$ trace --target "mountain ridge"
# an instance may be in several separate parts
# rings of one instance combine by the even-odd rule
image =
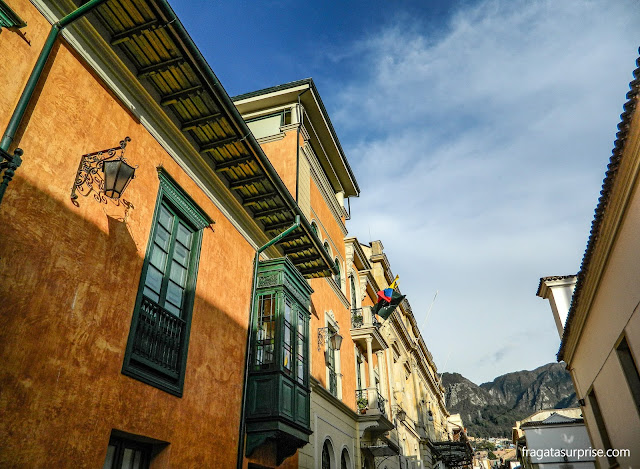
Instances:
[[[477,385],[458,373],[443,373],[442,382],[445,389],[445,398],[447,407],[450,413],[460,413],[470,435],[482,437],[510,437],[511,429],[515,422],[539,410],[553,408],[574,407],[578,405],[572,382],[569,374],[562,363],[550,363],[534,369],[511,372],[497,377],[492,381]]]

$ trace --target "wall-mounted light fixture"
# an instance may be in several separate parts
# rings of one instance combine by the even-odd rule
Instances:
[[[403,422],[406,420],[407,416],[406,412],[402,407],[398,405],[396,409],[396,417],[399,422]]]
[[[82,155],[71,194],[71,199],[74,205],[79,206],[77,202],[78,194],[86,197],[94,191],[94,198],[101,203],[106,203],[110,199],[118,205],[122,204],[128,208],[132,205],[120,197],[130,182],[135,176],[136,167],[129,165],[124,157],[126,144],[132,140],[128,136],[116,147],[88,154]]]
[[[329,327],[318,328],[318,351],[320,351],[322,347],[325,343],[329,342],[330,347],[335,350],[340,350],[343,337],[335,331],[329,329]]]

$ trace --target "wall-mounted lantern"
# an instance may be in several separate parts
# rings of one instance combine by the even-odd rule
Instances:
[[[396,416],[396,417],[399,422],[403,422],[406,420],[407,416],[406,412],[402,407],[398,406],[397,405]]]
[[[129,165],[124,157],[124,153],[127,143],[131,141],[128,136],[116,147],[88,154],[82,155],[71,194],[71,201],[77,206],[78,192],[85,197],[94,191],[94,199],[105,204],[110,199],[129,208],[130,203],[120,198],[129,183],[135,176],[136,167]]]
[[[330,346],[333,350],[340,350],[343,338],[343,337],[336,332],[332,330],[328,327],[318,328],[318,351],[320,351],[323,345],[328,342]]]

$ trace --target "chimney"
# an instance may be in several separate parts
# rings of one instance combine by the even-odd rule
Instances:
[[[577,279],[577,275],[568,275],[564,276],[554,276],[541,278],[536,296],[549,300],[560,338],[562,339],[564,327],[571,303],[571,301]]]

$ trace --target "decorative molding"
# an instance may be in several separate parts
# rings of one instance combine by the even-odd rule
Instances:
[[[346,216],[346,210],[339,204],[332,187],[313,149],[305,139],[305,143],[302,147],[302,153],[307,159],[310,166],[312,177],[329,208],[344,236],[348,234],[346,227],[340,216]]]
[[[257,288],[268,288],[276,286],[281,284],[280,279],[280,274],[278,273],[262,276],[258,276]]]
[[[310,300],[301,293],[286,275],[284,277],[284,286],[291,294],[295,296],[300,303],[307,308],[309,307]]]
[[[262,145],[263,144],[271,142],[278,141],[284,139],[285,135],[285,133],[280,132],[280,133],[268,136],[263,137],[256,139],[257,142]]]
[[[207,215],[175,181],[161,165],[157,169],[163,196],[167,197],[173,204],[177,206],[184,215],[200,230],[214,223],[212,219]]]

